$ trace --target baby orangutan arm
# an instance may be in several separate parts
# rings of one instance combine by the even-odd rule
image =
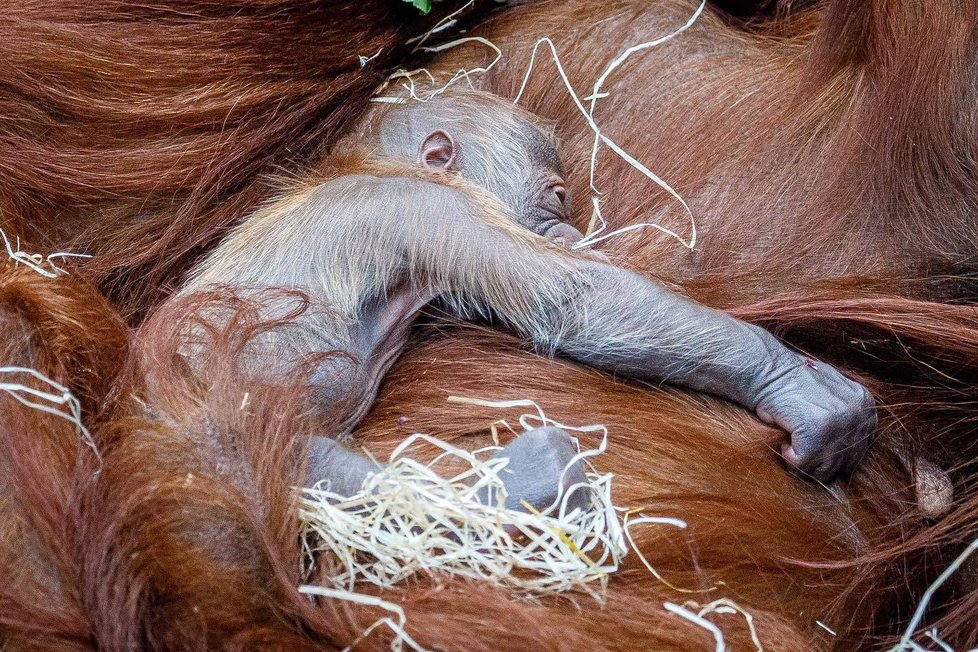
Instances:
[[[491,311],[534,342],[544,353],[560,352],[589,365],[636,378],[668,382],[725,397],[754,411],[763,421],[780,426],[790,433],[790,442],[783,443],[782,454],[789,467],[823,481],[853,472],[868,448],[876,422],[873,397],[863,386],[842,376],[836,369],[792,353],[767,331],[681,297],[657,283],[611,265],[576,255],[516,229],[486,198],[465,190],[425,184],[430,211],[411,211],[421,222],[401,221],[398,226],[414,278],[434,286],[462,314]]]
[[[637,378],[657,379],[725,397],[752,410],[764,421],[781,427],[791,435],[790,442],[782,443],[781,452],[789,467],[823,481],[851,474],[868,448],[876,422],[873,397],[863,386],[848,379],[828,364],[813,361],[789,350],[767,331],[696,303],[635,274],[598,263],[582,265],[589,277],[588,292],[578,300],[577,311],[565,315],[561,329],[569,334],[555,344],[557,349],[587,364]]]

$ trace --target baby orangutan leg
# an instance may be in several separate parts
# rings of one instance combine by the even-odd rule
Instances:
[[[306,485],[310,487],[323,480],[330,491],[342,496],[349,497],[359,492],[368,476],[380,471],[382,467],[365,455],[351,451],[334,440],[327,437],[314,436],[310,454],[311,460]]]
[[[499,474],[506,490],[505,508],[527,511],[524,502],[536,510],[545,510],[555,503],[559,495],[563,498],[569,488],[585,481],[583,466],[579,460],[567,468],[577,451],[569,435],[559,428],[545,427],[526,432],[495,454],[493,458],[508,458],[509,462]],[[328,480],[331,491],[342,496],[351,496],[359,492],[368,476],[379,471],[383,468],[364,455],[348,450],[334,440],[318,436],[313,438],[310,469],[306,484],[310,486],[321,480]],[[567,512],[572,511],[575,507],[586,508],[588,495],[584,489],[577,489],[567,499]],[[479,500],[484,504],[495,504],[496,498],[488,487],[479,492]]]

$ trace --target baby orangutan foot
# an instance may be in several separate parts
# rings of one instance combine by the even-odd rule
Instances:
[[[509,462],[499,473],[506,490],[505,508],[527,512],[526,504],[538,511],[556,514],[559,510],[559,504],[552,510],[547,509],[556,503],[559,495],[561,502],[566,501],[566,512],[572,512],[575,508],[586,509],[589,498],[587,490],[580,485],[567,496],[568,489],[587,481],[581,459],[569,465],[578,452],[570,436],[564,431],[555,427],[542,427],[525,432],[494,455],[493,459],[508,458]],[[495,505],[498,499],[490,487],[485,487],[479,493],[479,500],[484,504]]]

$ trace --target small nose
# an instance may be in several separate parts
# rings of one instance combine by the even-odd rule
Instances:
[[[568,224],[564,223],[559,223],[547,230],[545,237],[555,243],[568,247],[580,241],[583,237],[582,233]]]
[[[564,204],[566,197],[566,188],[562,185],[558,184],[553,187],[553,192],[558,202],[562,205]]]

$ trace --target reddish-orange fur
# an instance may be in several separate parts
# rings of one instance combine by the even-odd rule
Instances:
[[[899,632],[924,588],[978,528],[978,498],[968,488],[974,460],[978,315],[972,306],[934,303],[973,298],[975,170],[972,76],[976,4],[832,1],[784,21],[743,29],[708,12],[688,34],[627,63],[608,84],[614,95],[599,105],[598,118],[612,136],[684,193],[701,223],[701,246],[692,254],[650,230],[609,241],[607,250],[626,265],[676,284],[693,297],[780,332],[801,346],[848,368],[873,389],[883,405],[877,447],[846,491],[850,505],[783,472],[775,451],[783,435],[721,400],[622,382],[570,363],[534,357],[509,336],[471,325],[428,331],[392,372],[359,437],[384,456],[409,429],[479,444],[493,421],[514,414],[446,404],[447,394],[534,399],[561,422],[608,424],[612,442],[598,466],[616,473],[617,503],[688,520],[687,533],[636,527],[637,544],[671,584],[710,592],[682,594],[659,583],[632,557],[612,580],[606,608],[582,598],[524,605],[487,586],[435,576],[383,595],[405,607],[412,636],[434,648],[708,649],[711,635],[662,610],[662,602],[731,597],[754,614],[765,649],[852,649]],[[0,277],[0,321],[9,333],[0,363],[32,366],[65,383],[81,398],[103,458],[102,469],[69,423],[30,411],[0,393],[0,639],[15,649],[256,648],[319,649],[346,645],[383,613],[335,601],[310,602],[295,591],[302,579],[293,493],[309,428],[297,387],[263,386],[235,369],[235,352],[258,328],[247,304],[217,341],[205,378],[189,378],[174,349],[192,304],[176,302],[140,325],[129,355],[120,313],[135,322],[201,253],[270,191],[262,176],[306,165],[363,111],[372,88],[404,55],[403,40],[425,29],[383,0],[362,3],[286,1],[143,3],[7,2],[0,40],[0,225],[41,249],[85,248],[97,258],[72,269],[73,278],[46,279],[8,264]],[[552,36],[581,94],[622,47],[675,28],[695,6],[678,0],[583,2],[522,6],[477,29],[505,48],[509,57],[486,82],[489,89],[513,96],[535,36]],[[584,223],[589,136],[545,62],[535,74],[523,105],[557,121]],[[614,226],[651,217],[682,231],[683,214],[605,152],[599,179]],[[963,648],[978,643],[976,570],[963,571],[932,615],[947,638]],[[960,492],[949,516],[930,524],[914,509],[913,464],[921,454],[952,470]],[[717,618],[734,649],[752,649],[742,618]],[[472,49],[435,64],[446,68],[484,55]],[[131,395],[152,397],[157,411],[148,419]],[[355,58],[384,46],[365,74]],[[365,643],[378,648],[390,637],[382,627]],[[235,464],[220,464],[206,433]],[[831,638],[814,620],[826,622],[841,634]]]
[[[269,195],[268,176],[305,163],[356,119],[374,90],[406,55],[405,40],[431,27],[436,17],[424,18],[402,3],[377,2],[262,0],[153,2],[60,0],[3,3],[3,57],[8,66],[0,99],[0,208],[3,225],[40,246],[83,248],[97,255],[85,272],[128,313],[142,313],[224,229]],[[362,69],[357,56],[371,56],[381,54]]]

